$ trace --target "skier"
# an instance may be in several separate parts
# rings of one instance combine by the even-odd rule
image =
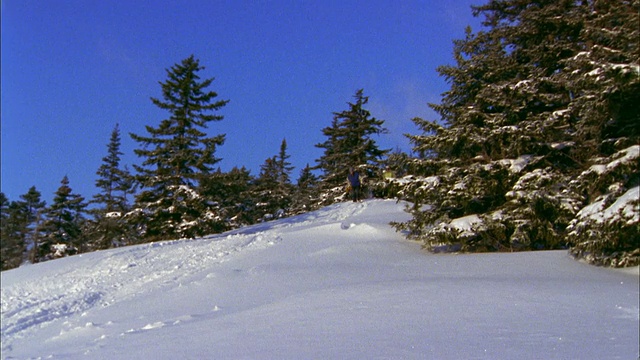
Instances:
[[[358,202],[360,199],[360,191],[361,185],[359,173],[355,171],[353,167],[349,168],[349,173],[347,177],[349,185],[350,185],[352,198],[354,202]]]

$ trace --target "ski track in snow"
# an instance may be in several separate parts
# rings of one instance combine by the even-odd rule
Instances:
[[[11,345],[10,338],[21,337],[33,327],[44,327],[52,321],[81,313],[95,306],[108,307],[112,302],[128,300],[141,294],[172,285],[217,263],[223,262],[233,255],[246,250],[267,248],[281,241],[279,230],[295,229],[339,222],[363,212],[367,203],[360,203],[355,206],[331,206],[329,211],[320,211],[251,226],[197,239],[164,241],[109,250],[107,256],[101,252],[81,254],[90,263],[94,257],[98,260],[89,266],[70,269],[61,277],[57,274],[53,276],[47,276],[45,271],[39,272],[41,281],[35,283],[17,282],[3,287],[1,297],[1,340],[3,349]],[[164,326],[164,323],[154,323],[130,332],[149,330]],[[95,324],[88,324],[81,329],[94,328]]]

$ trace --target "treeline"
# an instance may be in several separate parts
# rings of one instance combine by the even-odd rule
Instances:
[[[411,239],[420,240],[429,251],[513,251],[568,248],[573,255],[598,265],[629,266],[640,264],[640,111],[640,42],[640,0],[544,0],[540,1],[494,0],[472,8],[475,16],[485,17],[480,32],[467,28],[466,37],[454,42],[454,64],[437,68],[450,85],[438,104],[429,104],[441,117],[432,120],[412,119],[421,133],[407,135],[413,145],[413,155],[380,150],[371,136],[385,133],[384,123],[365,109],[368,99],[360,89],[346,110],[335,113],[331,125],[322,130],[327,140],[315,146],[325,150],[314,166],[302,169],[297,184],[291,181],[292,170],[284,139],[279,152],[268,158],[255,178],[244,167],[225,172],[216,169],[215,149],[224,143],[224,135],[208,137],[204,131],[209,123],[223,119],[216,112],[228,102],[207,89],[214,79],[202,80],[197,75],[202,68],[193,56],[167,70],[167,80],[161,84],[163,97],[151,101],[170,115],[156,127],[147,126],[147,134],[130,134],[141,147],[134,151],[143,161],[132,173],[119,165],[119,129],[115,128],[96,184],[101,191],[93,198],[94,208],[88,213],[86,200],[72,192],[65,177],[52,205],[46,207],[35,187],[15,202],[2,197],[2,269],[16,267],[28,256],[35,262],[66,254],[163,239],[193,237],[314,209],[342,199],[348,167],[355,167],[368,178],[371,191],[378,195],[408,200],[412,220],[394,225]],[[380,181],[381,168],[397,177]]]
[[[374,119],[364,106],[369,101],[361,89],[356,92],[353,103],[348,103],[348,109],[335,113],[331,126],[322,130],[328,140],[316,146],[325,151],[314,167],[308,165],[300,170],[297,182],[292,181],[294,168],[290,162],[286,139],[282,140],[279,151],[266,159],[257,177],[244,167],[236,167],[226,173],[215,167],[220,160],[215,156],[217,147],[224,144],[225,135],[209,136],[206,132],[209,123],[224,119],[218,113],[228,102],[209,89],[213,79],[200,79],[199,73],[205,68],[192,55],[167,70],[167,79],[161,83],[162,98],[151,98],[154,104],[168,113],[168,117],[155,126],[147,126],[145,134],[129,134],[140,146],[134,150],[141,160],[141,165],[133,165],[133,171],[121,164],[121,134],[118,124],[114,128],[107,146],[107,153],[97,171],[96,187],[100,190],[90,201],[72,191],[69,180],[65,175],[50,206],[41,201],[41,194],[34,186],[17,201],[11,201],[1,194],[2,234],[1,258],[3,270],[16,267],[26,261],[34,263],[74,254],[134,244],[170,239],[191,238],[225,231],[259,222],[306,212],[344,199],[347,172],[350,167],[357,168],[368,182],[370,192],[380,192],[376,188],[382,165],[390,151],[379,149],[372,136],[386,132],[382,120]]]

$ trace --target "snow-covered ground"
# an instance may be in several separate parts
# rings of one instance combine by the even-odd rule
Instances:
[[[463,255],[435,255],[423,252],[419,244],[407,241],[387,224],[407,218],[400,203],[376,200],[362,203],[342,203],[311,213],[192,241],[170,241],[80,255],[3,272],[1,276],[1,323],[2,359],[86,359],[637,359],[639,354],[638,268],[622,271],[594,267],[573,260],[565,251]]]

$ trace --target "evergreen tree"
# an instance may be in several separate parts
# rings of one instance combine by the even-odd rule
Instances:
[[[587,158],[586,168],[571,183],[572,190],[581,195],[586,205],[569,224],[567,238],[572,247],[571,254],[595,264],[610,266],[637,266],[640,262],[640,235],[638,223],[640,216],[640,200],[638,196],[640,185],[640,114],[637,107],[640,100],[640,66],[638,62],[640,27],[640,1],[590,1],[584,5],[587,13],[580,35],[583,40],[583,50],[567,60],[565,76],[574,99],[563,115],[575,123],[575,142],[581,145],[576,152]]]
[[[2,269],[4,270],[17,267],[26,260],[27,250],[33,248],[39,234],[37,224],[38,218],[43,211],[45,206],[45,202],[40,200],[41,193],[32,186],[26,194],[20,196],[21,201],[15,201],[9,202],[2,193],[2,233],[1,237],[2,241]]]
[[[333,203],[342,191],[350,167],[356,168],[364,178],[373,178],[377,175],[382,158],[390,151],[379,149],[372,136],[388,132],[383,126],[385,120],[379,120],[371,116],[370,112],[363,107],[368,103],[368,97],[363,95],[363,89],[356,91],[354,103],[348,103],[349,109],[341,112],[335,113],[331,126],[324,128],[323,133],[327,138],[325,142],[316,145],[316,147],[324,149],[324,153],[317,161],[317,168],[322,170],[321,185],[325,192],[325,203]]]
[[[120,149],[121,142],[119,126],[117,123],[111,134],[110,140],[107,146],[108,154],[102,159],[103,163],[97,171],[96,187],[102,190],[94,196],[92,203],[98,204],[100,207],[92,211],[96,221],[89,224],[86,230],[90,235],[92,249],[105,249],[125,243],[127,238],[131,236],[128,225],[124,220],[124,215],[129,209],[127,202],[127,194],[132,191],[132,185],[131,176],[126,169],[120,169],[120,162],[122,153]]]
[[[468,27],[465,39],[454,42],[455,65],[443,66],[438,69],[451,85],[440,103],[431,105],[442,117],[439,121],[413,120],[424,133],[410,136],[415,152],[421,156],[411,164],[416,181],[403,189],[401,193],[413,202],[413,219],[404,225],[413,237],[423,239],[427,247],[435,249],[444,242],[462,250],[509,250],[565,247],[568,243],[565,228],[580,209],[590,198],[569,182],[589,166],[592,159],[608,155],[638,141],[638,113],[631,104],[638,100],[637,42],[632,36],[638,33],[638,2],[568,1],[546,1],[494,0],[474,8],[474,15],[484,15],[484,30],[474,33]],[[465,216],[478,216],[471,231],[456,230],[454,219]]]
[[[207,200],[210,206],[218,208],[218,216],[215,220],[214,232],[222,232],[243,226],[252,224],[256,222],[255,209],[256,200],[252,198],[252,190],[254,179],[245,167],[240,168],[234,167],[232,170],[226,173],[219,169],[215,172],[205,177],[201,182],[199,191]]]
[[[281,174],[278,164],[277,156],[274,156],[266,159],[263,165],[261,165],[261,170],[259,175],[255,182],[254,194],[253,197],[256,201],[258,220],[269,220],[273,218],[278,210],[282,209],[281,205],[285,202],[283,195],[279,190],[279,182]]]
[[[38,214],[44,210],[46,206],[46,202],[41,200],[41,193],[37,190],[35,186],[31,186],[26,194],[20,196],[21,199],[27,214],[27,221],[30,225],[37,221]]]
[[[287,147],[286,140],[283,139],[278,155],[266,159],[257,178],[255,180],[250,190],[251,194],[250,197],[254,200],[256,220],[262,220],[276,218],[288,215],[293,197],[293,185],[290,180],[291,172],[293,168],[288,160],[290,156],[287,152]]]
[[[31,186],[26,194],[20,196],[21,200],[20,205],[24,214],[24,225],[26,232],[24,240],[25,242],[25,250],[33,249],[41,236],[40,225],[43,216],[46,210],[46,202],[41,199],[41,193],[37,190],[35,186]]]
[[[46,210],[46,216],[42,228],[44,235],[36,245],[35,250],[36,254],[35,259],[36,262],[73,254],[84,251],[84,238],[81,230],[83,225],[85,209],[87,206],[82,196],[73,193],[72,189],[69,185],[69,179],[65,175],[61,182],[61,185],[55,193],[54,199],[52,205]]]
[[[397,148],[395,151],[387,156],[382,163],[383,167],[381,171],[382,175],[380,180],[373,185],[373,192],[374,196],[382,198],[401,198],[400,191],[405,181],[403,178],[409,173],[410,160],[410,156],[401,150]]]
[[[0,192],[0,224],[2,232],[2,236],[3,235],[1,239],[5,239],[5,228],[10,215],[9,212],[9,207],[10,203],[9,200],[3,192]]]
[[[19,266],[21,262],[24,243],[19,235],[19,222],[18,215],[15,210],[15,202],[10,202],[4,193],[0,192],[0,270],[7,270]]]
[[[305,168],[302,169],[293,193],[293,197],[290,211],[292,215],[299,214],[318,209],[319,183],[319,178],[312,172],[312,168],[307,164]]]
[[[161,109],[168,111],[171,116],[161,122],[158,127],[146,126],[148,136],[131,134],[132,138],[144,147],[135,150],[136,154],[144,159],[142,166],[134,166],[138,173],[136,177],[142,188],[136,199],[136,210],[128,216],[136,222],[141,221],[145,237],[150,240],[177,237],[192,237],[208,233],[208,219],[216,217],[197,191],[199,181],[212,171],[212,166],[221,160],[215,157],[215,149],[224,142],[225,136],[221,135],[210,137],[204,132],[210,122],[222,120],[222,116],[213,113],[228,103],[228,100],[215,100],[217,93],[207,90],[214,78],[200,80],[198,73],[205,68],[192,56],[166,70],[168,79],[161,83],[163,99],[151,98],[152,102]]]
[[[99,177],[95,184],[101,191],[93,197],[92,203],[103,205],[101,211],[105,213],[120,212],[124,212],[128,210],[128,205],[126,201],[126,195],[131,191],[130,180],[130,175],[127,171],[120,168],[121,155],[123,154],[120,150],[121,142],[119,124],[116,124],[111,134],[110,140],[107,146],[108,154],[102,158],[103,163],[96,173]]]
[[[288,160],[291,156],[287,152],[287,144],[286,139],[283,139],[280,147],[280,151],[276,159],[278,171],[279,171],[278,182],[279,186],[286,186],[291,184],[290,176],[294,168]]]

